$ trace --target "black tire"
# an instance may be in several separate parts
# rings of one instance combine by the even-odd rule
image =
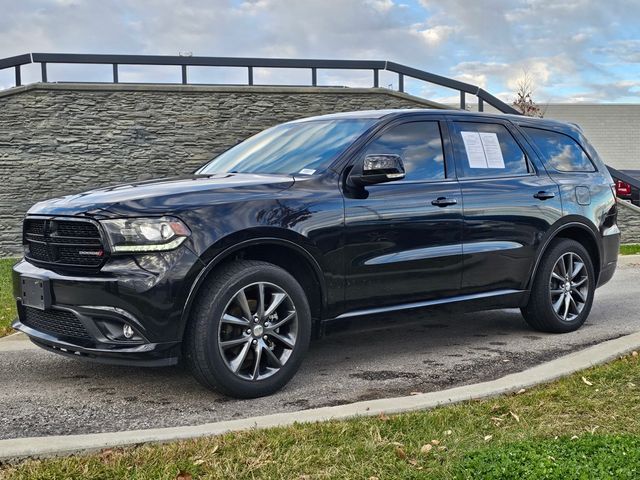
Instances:
[[[309,345],[311,334],[311,314],[305,292],[293,276],[278,266],[263,261],[239,260],[226,265],[212,272],[207,281],[200,289],[191,314],[184,341],[184,357],[189,368],[196,379],[206,387],[226,395],[239,398],[253,398],[272,394],[288,383],[300,366]],[[282,314],[279,321],[277,312],[256,322],[259,312],[259,298],[263,297],[262,312],[266,315],[267,297],[273,287],[270,298],[275,305],[275,297],[283,292],[286,296],[278,309],[286,309],[289,315]],[[267,328],[272,328],[291,314],[292,308],[296,315],[295,330],[292,334],[293,321],[268,333]],[[245,321],[246,315],[253,318],[246,327],[238,324],[228,324],[229,317]],[[288,344],[291,338],[295,339],[290,349],[275,338],[284,338]],[[237,341],[243,344],[225,350],[222,345]],[[244,310],[239,306],[244,303],[238,300],[241,291],[249,310]],[[235,307],[242,314],[223,316],[232,312]],[[259,325],[264,325],[266,329],[255,332]],[[274,367],[278,360],[282,361],[281,368]],[[228,359],[237,354],[235,363]],[[235,374],[232,370],[235,365],[239,369]],[[284,328],[289,329],[286,334],[281,334]],[[257,310],[253,315],[251,309]],[[251,297],[252,291],[256,298]]]
[[[596,282],[592,260],[588,252],[583,245],[576,241],[568,239],[557,239],[552,242],[544,253],[533,282],[529,302],[521,311],[527,323],[533,328],[542,332],[557,333],[565,333],[574,331],[581,327],[588,316],[592,306]],[[568,264],[575,265],[571,273],[575,273],[575,282],[570,277]],[[583,266],[578,268],[581,259]],[[563,277],[562,282],[557,276]],[[564,265],[564,273],[561,272]],[[574,286],[580,283],[579,287]]]

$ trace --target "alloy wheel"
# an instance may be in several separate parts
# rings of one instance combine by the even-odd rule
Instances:
[[[228,369],[235,375],[245,380],[258,381],[271,376],[280,370],[287,362],[295,348],[298,329],[298,320],[295,307],[289,295],[281,288],[273,283],[257,282],[241,288],[233,297],[226,307],[220,322],[218,338],[218,347]]]
[[[570,322],[580,315],[588,299],[590,285],[587,269],[581,257],[575,253],[571,252],[567,252],[560,256],[553,267],[549,283],[549,289],[552,307],[556,315],[563,321]]]

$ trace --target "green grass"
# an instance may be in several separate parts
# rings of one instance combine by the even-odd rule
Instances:
[[[625,255],[640,254],[640,244],[624,244],[620,246],[620,253],[621,255]]]
[[[554,383],[519,394],[472,402],[415,413],[296,425],[165,444],[106,450],[97,454],[35,461],[0,468],[0,478],[33,479],[175,479],[182,472],[183,478],[242,479],[246,478],[335,479],[500,478],[509,479],[638,478],[640,442],[640,362],[637,354],[585,371]]]
[[[12,291],[11,272],[11,267],[16,263],[16,259],[0,259],[0,337],[4,336],[12,332],[9,324],[14,320],[16,315],[15,304]]]
[[[594,434],[577,438],[563,437],[541,440],[532,440],[513,443],[494,448],[483,448],[472,453],[460,462],[455,473],[457,477],[471,480],[476,478],[508,480],[516,478],[520,480],[556,479],[560,480],[577,479],[608,478],[620,480],[625,479],[631,480],[640,478],[640,436],[621,435],[621,436]]]

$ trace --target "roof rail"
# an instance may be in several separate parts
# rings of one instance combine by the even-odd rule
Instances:
[[[373,60],[339,60],[225,57],[140,55],[81,54],[51,53],[32,53],[0,59],[0,69],[15,68],[15,86],[22,86],[21,67],[26,64],[39,63],[41,67],[41,82],[48,82],[47,71],[47,64],[112,64],[112,83],[119,83],[119,65],[130,65],[178,66],[181,70],[181,84],[188,84],[188,66],[235,67],[247,69],[247,85],[254,85],[254,68],[285,68],[308,69],[311,73],[311,86],[317,86],[317,73],[318,69],[343,70],[371,70],[373,75],[372,87],[379,88],[379,71],[389,71],[398,75],[398,91],[403,92],[405,77],[415,79],[454,90],[459,92],[459,104],[461,109],[466,109],[466,94],[477,96],[478,111],[483,112],[485,102],[503,113],[520,114],[519,111],[477,86],[393,62]]]

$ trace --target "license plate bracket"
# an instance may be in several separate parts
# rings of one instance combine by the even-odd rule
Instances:
[[[23,306],[32,307],[41,310],[45,310],[51,307],[51,292],[49,280],[35,277],[21,276],[22,304]]]

